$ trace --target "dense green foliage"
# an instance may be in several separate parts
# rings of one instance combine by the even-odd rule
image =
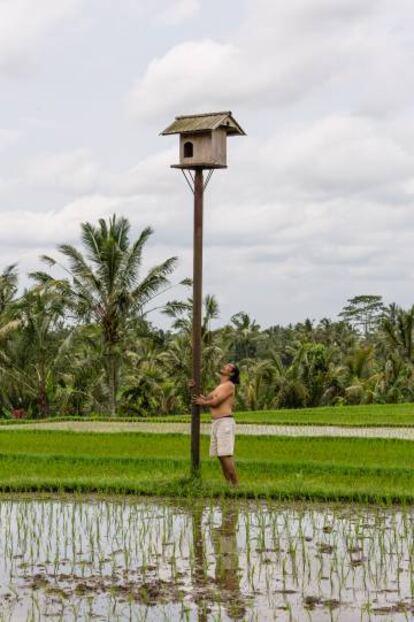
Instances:
[[[175,258],[169,258],[142,275],[143,249],[152,231],[146,228],[135,240],[131,240],[128,220],[114,217],[95,225],[84,223],[81,229],[82,250],[66,244],[59,247],[62,263],[51,257],[43,257],[51,272],[33,272],[31,287],[19,294],[16,266],[8,266],[0,276],[0,412],[3,417],[18,412],[34,417],[59,416],[85,416],[91,413],[125,416],[170,415],[188,412],[190,399],[188,387],[191,353],[191,300],[185,299],[187,281],[182,283],[182,294],[162,305],[153,299],[172,287],[168,277],[174,270]],[[214,385],[218,368],[226,359],[236,362],[241,367],[241,384],[237,394],[237,408],[244,411],[378,403],[414,402],[413,356],[414,307],[405,311],[395,305],[384,306],[380,296],[358,296],[348,301],[338,321],[323,319],[317,323],[308,319],[295,325],[262,328],[244,312],[235,313],[228,324],[215,328],[219,314],[218,301],[211,295],[205,298],[203,329],[203,389],[207,390]],[[150,323],[150,311],[159,307],[171,322],[170,330],[159,330]]]
[[[203,481],[192,482],[188,477],[188,438],[182,435],[132,434],[91,434],[67,432],[27,431],[5,431],[0,432],[0,491],[55,491],[153,494],[183,496],[234,495],[254,497],[398,502],[414,500],[414,456],[411,442],[373,439],[258,437],[238,437],[238,466],[242,485],[236,490],[227,489],[215,460],[203,460]],[[202,437],[202,456],[206,459],[208,438]]]

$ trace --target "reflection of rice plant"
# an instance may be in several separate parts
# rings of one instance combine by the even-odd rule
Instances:
[[[55,600],[61,599],[62,612],[74,607],[79,617],[86,611],[111,604],[123,608],[121,595],[137,619],[155,600],[162,620],[169,602],[175,604],[186,620],[195,606],[211,608],[214,616],[224,618],[225,607],[251,608],[251,619],[260,619],[260,608],[284,607],[287,619],[306,619],[307,613],[302,609],[305,599],[316,608],[324,607],[333,619],[335,607],[345,599],[358,611],[368,613],[373,607],[373,594],[379,603],[393,598],[405,616],[414,593],[414,556],[413,511],[410,507],[399,509],[386,508],[340,507],[323,508],[234,501],[187,504],[96,501],[91,503],[67,500],[4,502],[0,506],[0,576],[4,585],[9,584],[17,591],[35,584],[34,592],[39,610],[52,600],[52,591],[45,588],[48,584],[53,586]],[[139,595],[135,586],[142,586]]]

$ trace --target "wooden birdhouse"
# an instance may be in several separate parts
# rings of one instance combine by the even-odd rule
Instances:
[[[180,140],[179,163],[172,165],[173,168],[190,169],[211,169],[227,167],[227,135],[245,135],[245,133],[229,111],[221,112],[182,116],[177,116],[174,122],[163,131],[161,135],[180,134]]]

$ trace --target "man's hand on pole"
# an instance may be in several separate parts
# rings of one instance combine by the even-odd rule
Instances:
[[[199,396],[193,396],[192,401],[195,404],[201,406],[205,406],[207,401],[207,399],[206,397],[202,395],[197,395]]]

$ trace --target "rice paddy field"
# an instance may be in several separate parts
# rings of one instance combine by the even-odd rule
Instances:
[[[133,620],[222,621],[233,620],[329,621],[410,620],[414,618],[414,441],[386,438],[290,436],[246,436],[240,430],[235,447],[241,486],[233,490],[224,483],[217,462],[208,458],[208,436],[201,436],[202,479],[189,477],[189,437],[183,434],[123,431],[121,421],[111,433],[85,431],[74,425],[73,431],[51,430],[41,422],[34,427],[2,425],[0,432],[0,620]],[[395,406],[344,410],[336,415],[353,421],[352,429],[396,427],[411,428],[411,405]],[[324,408],[315,413],[306,411],[289,412],[290,425],[323,425]],[[283,415],[279,412],[241,414],[239,419],[256,418],[255,424]]]
[[[229,501],[189,502],[155,499],[106,500],[69,498],[68,499],[4,499],[0,506],[0,574],[1,588],[0,615],[2,620],[144,620],[150,622],[177,620],[322,621],[411,620],[414,610],[412,591],[414,573],[413,510],[359,506],[286,504],[268,502]]]
[[[249,411],[236,413],[238,424],[293,425],[315,425],[365,427],[387,427],[402,426],[407,427],[414,426],[414,404],[410,403],[384,404],[349,406],[323,407],[296,409],[286,409],[262,411]],[[151,420],[166,421],[189,421],[189,416],[172,416],[160,418],[151,418]],[[209,422],[209,415],[205,414],[201,420]]]
[[[290,425],[307,426],[317,425],[353,427],[414,427],[414,403],[402,403],[400,404],[384,404],[349,406],[322,407],[312,408],[238,412],[236,416],[238,424]],[[152,423],[156,422],[167,423],[186,423],[190,421],[190,416],[181,414],[158,417],[150,417],[137,419],[143,423]],[[50,421],[113,421],[110,419],[97,415],[93,417],[55,417],[38,421],[39,425],[46,424]],[[32,420],[0,420],[0,425],[30,425]],[[209,422],[210,416],[205,412],[201,418],[203,422]],[[134,418],[117,418],[117,421],[132,422]]]
[[[391,503],[411,503],[414,499],[414,446],[412,441],[363,438],[285,437],[269,436],[256,437],[240,435],[237,440],[237,462],[241,483],[236,490],[229,489],[224,482],[216,461],[208,458],[208,436],[201,439],[203,465],[201,482],[189,479],[189,439],[185,435],[128,433],[92,433],[18,429],[12,430],[4,429],[0,434],[0,492],[94,492],[109,494],[131,494],[202,497],[209,496],[236,496],[245,498],[302,499]]]

